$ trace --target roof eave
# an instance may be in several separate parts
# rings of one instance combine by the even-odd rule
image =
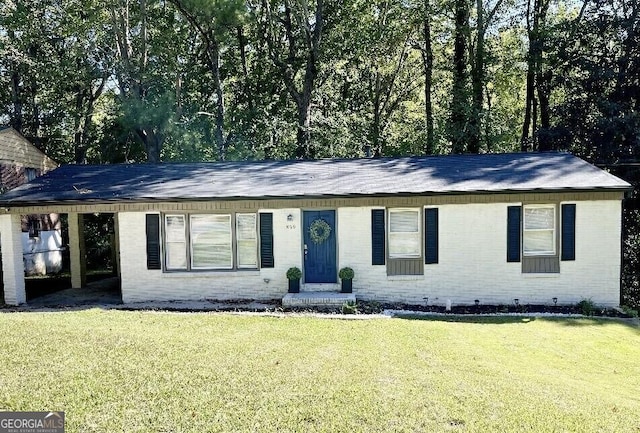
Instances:
[[[633,189],[632,185],[622,186],[614,187],[572,188],[551,188],[517,189],[450,191],[401,192],[389,193],[359,194],[327,194],[272,196],[234,196],[200,197],[196,198],[184,197],[157,198],[151,197],[127,198],[113,198],[109,199],[99,198],[92,198],[65,200],[12,201],[0,201],[0,209],[32,207],[91,205],[135,204],[150,203],[172,203],[222,201],[233,201],[250,200],[254,201],[277,200],[326,199],[346,199],[365,198],[416,197],[424,196],[469,195],[511,194],[534,193],[565,193],[569,192],[576,193],[599,192],[625,192]]]

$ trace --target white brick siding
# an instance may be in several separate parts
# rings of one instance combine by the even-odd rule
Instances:
[[[439,263],[426,265],[424,276],[387,277],[386,266],[371,266],[371,236],[370,232],[371,208],[339,208],[339,266],[350,266],[355,270],[354,291],[359,298],[416,303],[423,303],[428,296],[430,304],[444,305],[449,298],[454,304],[473,304],[475,299],[485,304],[511,304],[516,297],[523,304],[532,303],[552,304],[552,298],[557,297],[559,304],[575,303],[584,298],[592,298],[597,305],[617,305],[619,301],[621,206],[620,201],[581,201],[576,204],[576,261],[560,261],[560,274],[522,274],[521,263],[506,263],[507,206],[514,203],[447,205],[439,206]]]
[[[358,298],[423,304],[428,296],[430,304],[444,305],[449,298],[455,304],[472,304],[476,298],[483,304],[510,304],[517,297],[521,304],[534,303],[552,304],[552,297],[557,297],[559,304],[575,303],[583,298],[591,298],[598,305],[617,305],[619,301],[621,202],[616,200],[604,201],[580,201],[576,203],[576,261],[560,261],[560,274],[522,274],[521,263],[506,263],[507,206],[515,203],[445,205],[439,206],[439,263],[426,265],[424,275],[388,277],[385,266],[371,266],[371,207],[347,207],[337,209],[338,267],[350,266],[355,270],[354,291]],[[273,213],[275,268],[256,271],[189,273],[164,273],[158,270],[146,270],[145,212],[125,212],[118,214],[122,276],[122,294],[124,302],[181,299],[233,299],[238,298],[269,299],[282,297],[287,291],[286,269],[302,265],[302,213],[300,209],[264,210]],[[293,221],[287,221],[287,215],[293,215]]]
[[[270,299],[280,298],[286,294],[288,285],[285,274],[287,269],[292,266],[301,266],[301,232],[299,228],[301,218],[300,209],[262,210],[273,213],[274,245],[274,268],[262,269],[258,271],[180,272],[167,273],[160,270],[146,270],[146,259],[145,212],[122,212],[118,217],[123,302],[134,302],[148,300],[219,299]],[[295,216],[292,222],[286,221],[289,214]]]

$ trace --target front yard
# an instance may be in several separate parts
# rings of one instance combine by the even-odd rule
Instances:
[[[472,432],[640,432],[640,328],[625,321],[574,319],[472,318],[459,321],[394,319],[330,320],[307,317],[268,317],[248,315],[109,311],[96,309],[74,312],[0,313],[0,410],[65,410],[68,432],[206,432],[210,431],[309,432],[457,431]]]

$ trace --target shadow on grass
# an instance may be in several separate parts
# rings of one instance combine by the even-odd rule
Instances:
[[[620,324],[628,326],[634,329],[640,334],[640,323],[637,318],[623,318],[597,317],[592,316],[588,317],[563,319],[558,318],[548,318],[548,320],[558,321],[562,326],[572,327],[576,327],[599,326]]]
[[[526,324],[534,321],[539,318],[534,317],[516,316],[490,316],[468,315],[432,315],[404,314],[401,313],[394,316],[397,318],[408,320],[438,321],[442,322],[457,323],[491,324]]]
[[[452,323],[491,324],[525,324],[540,320],[552,322],[562,326],[571,327],[606,326],[607,325],[623,325],[631,328],[640,334],[640,323],[638,319],[629,319],[606,317],[558,317],[546,316],[542,317],[528,316],[491,316],[469,315],[439,315],[399,314],[395,318],[409,320],[436,321]]]

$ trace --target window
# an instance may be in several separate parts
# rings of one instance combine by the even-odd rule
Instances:
[[[244,214],[202,214],[180,215],[168,214],[164,216],[164,227],[165,265],[167,270],[227,270],[236,268],[241,269],[256,269],[258,265],[258,247],[257,218],[256,214]]]
[[[168,270],[182,270],[187,268],[186,255],[185,217],[182,215],[165,215],[165,240],[166,262],[166,266]]]
[[[258,264],[257,253],[258,243],[256,225],[256,214],[236,214],[236,221],[237,253],[237,258],[238,268],[257,268]]]
[[[420,216],[419,210],[415,209],[389,209],[389,224],[388,249],[390,258],[417,258],[421,256]]]
[[[37,170],[34,168],[25,168],[25,178],[27,182],[29,182],[33,180],[37,177]]]
[[[543,206],[524,206],[523,237],[523,252],[525,256],[548,255],[555,255],[556,251],[556,227],[555,206],[551,205]]]

